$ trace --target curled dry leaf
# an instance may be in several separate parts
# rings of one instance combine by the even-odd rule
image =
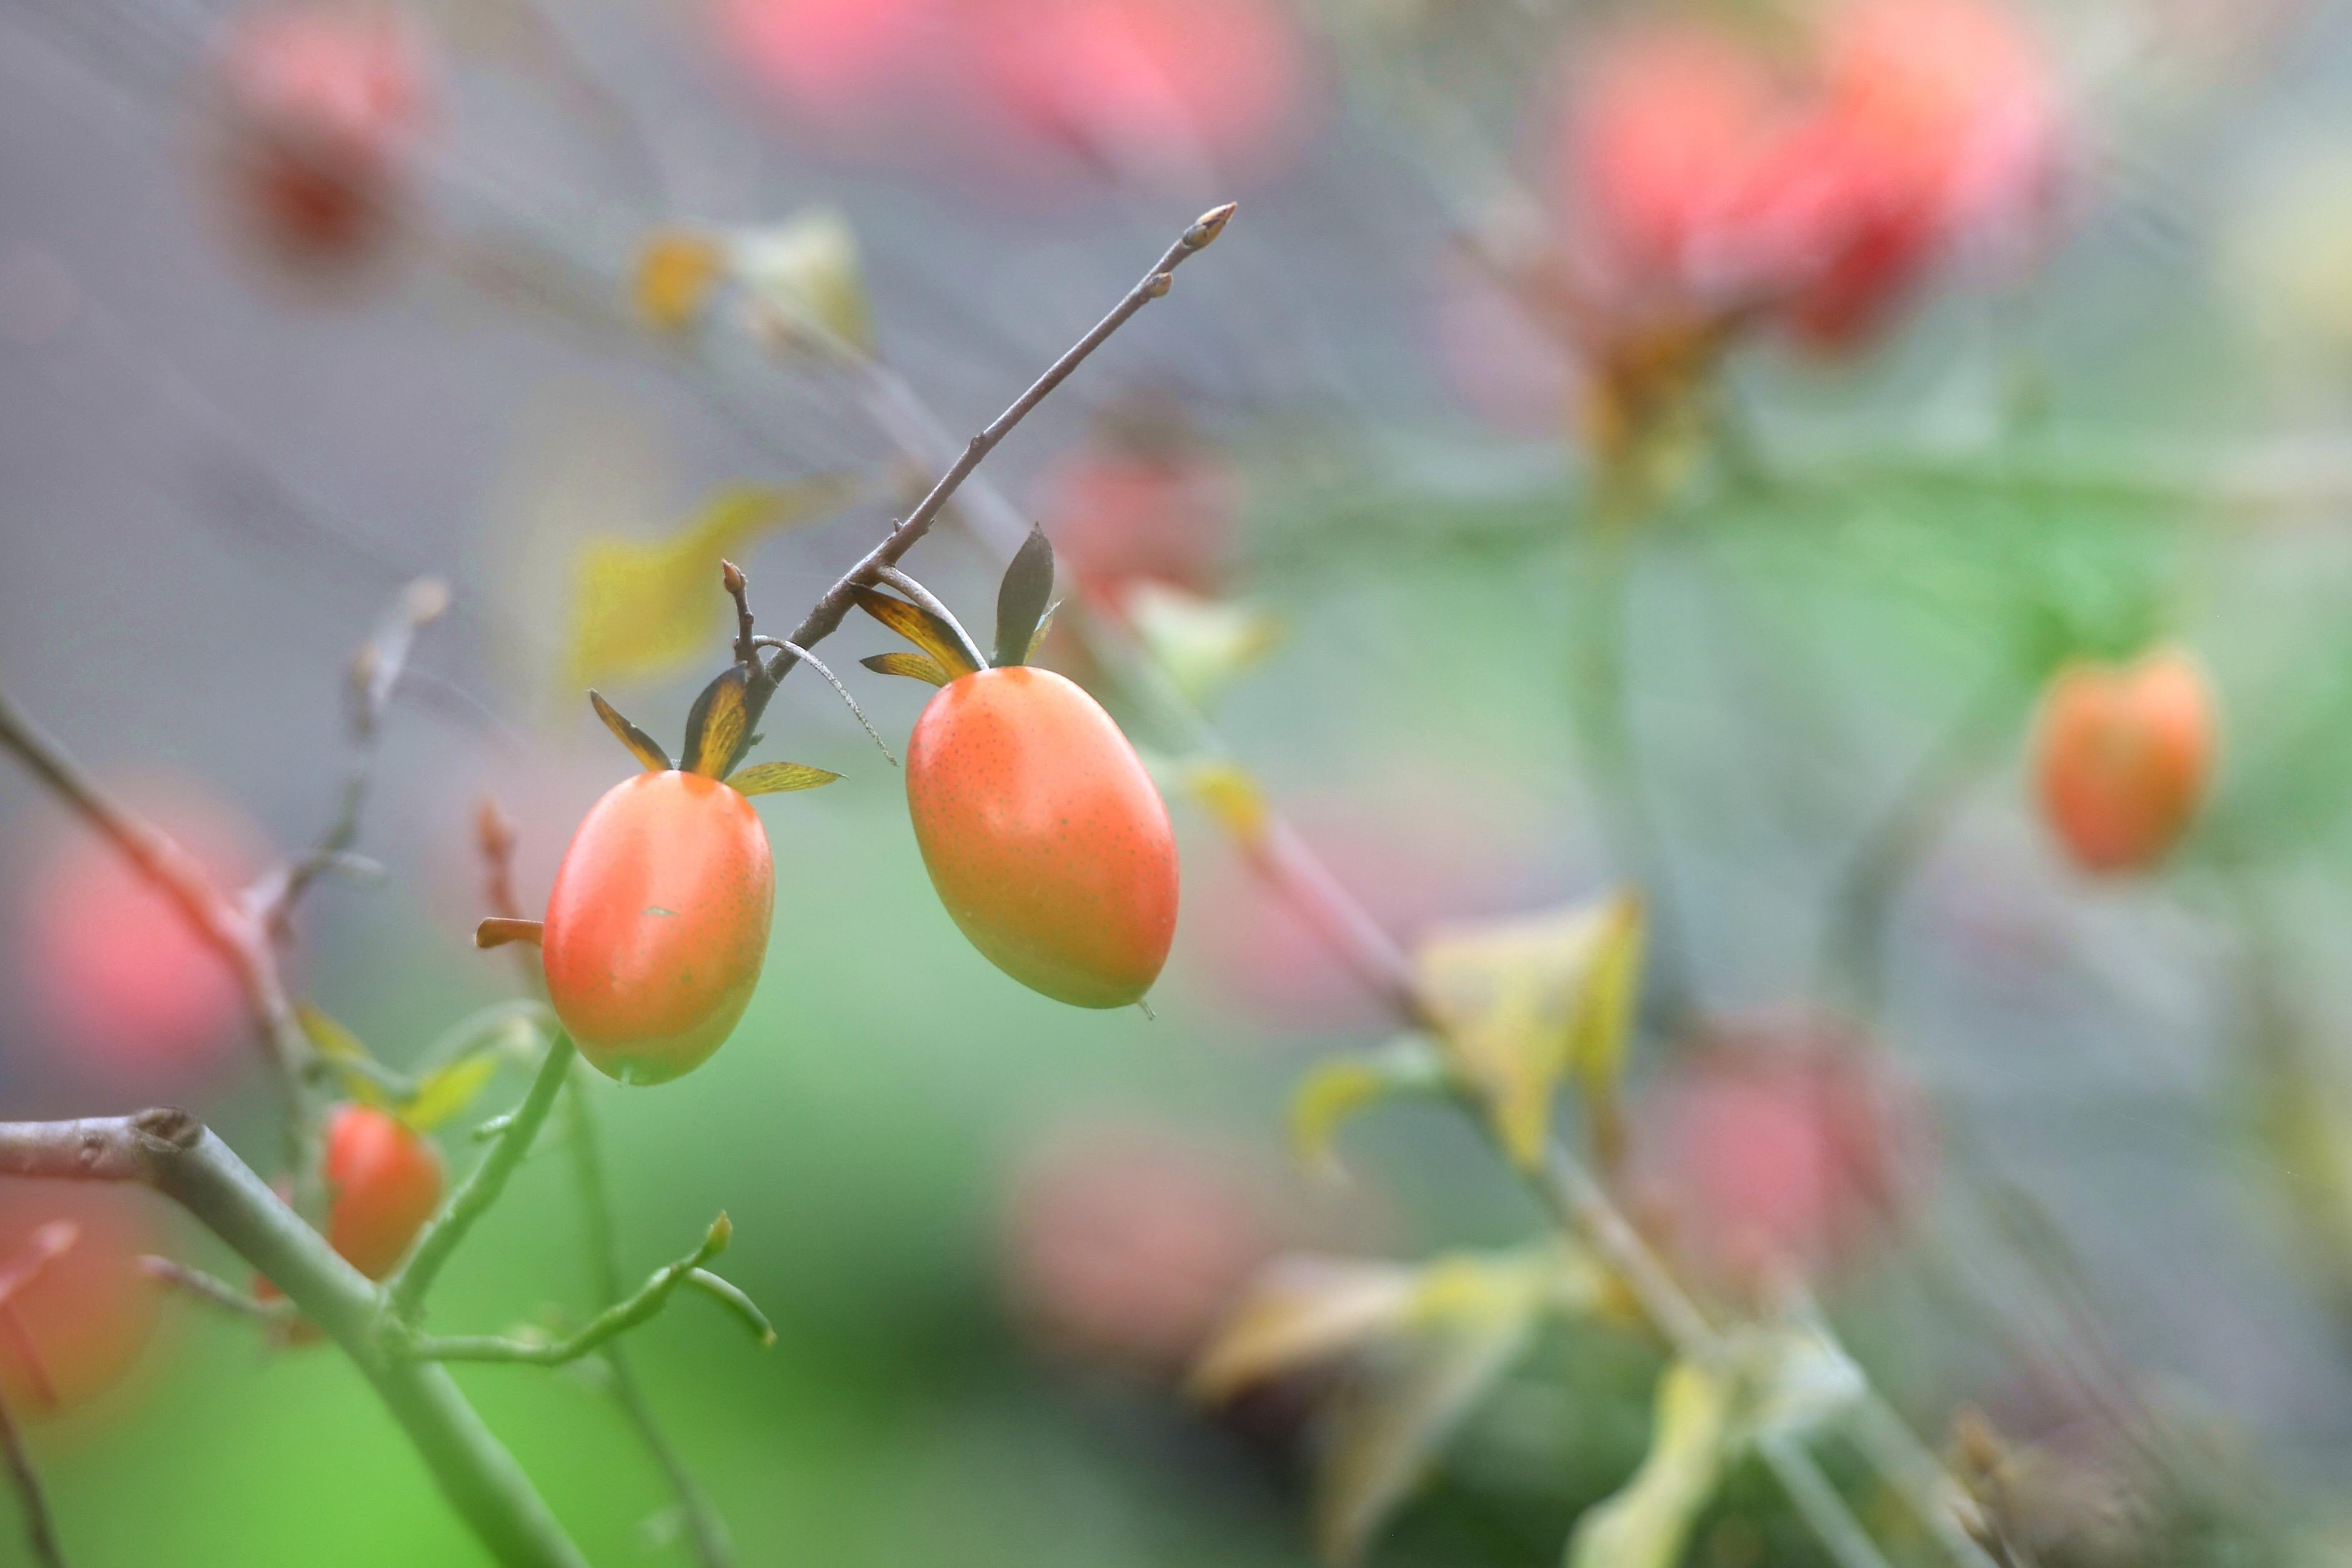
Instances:
[[[1562,1079],[1574,1069],[1598,1105],[1612,1098],[1637,991],[1642,921],[1639,903],[1627,895],[1542,914],[1443,930],[1425,941],[1413,958],[1417,981],[1454,1072],[1486,1104],[1495,1132],[1509,1157],[1523,1169],[1538,1163],[1549,1131],[1552,1098]]]
[[[1447,1082],[1444,1065],[1424,1039],[1407,1036],[1378,1054],[1330,1058],[1313,1067],[1292,1096],[1288,1128],[1294,1154],[1306,1169],[1329,1181],[1342,1174],[1332,1143],[1339,1124],[1381,1100],[1395,1094],[1428,1095],[1443,1091]]]

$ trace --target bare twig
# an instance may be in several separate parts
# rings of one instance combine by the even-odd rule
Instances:
[[[381,617],[371,637],[355,652],[350,668],[350,754],[333,817],[315,846],[303,856],[257,882],[247,897],[272,934],[282,934],[296,905],[310,887],[345,858],[356,839],[373,776],[375,745],[381,722],[402,677],[417,633],[446,612],[449,590],[438,578],[420,577],[407,584]]]
[[[423,1337],[413,1343],[407,1353],[429,1360],[520,1363],[557,1366],[587,1355],[658,1314],[682,1284],[730,1243],[732,1226],[723,1213],[692,1253],[656,1271],[634,1294],[612,1303],[581,1329],[559,1340],[541,1342],[492,1336]]]
[[[985,428],[971,438],[921,500],[871,551],[822,595],[788,640],[802,647],[813,647],[837,628],[852,606],[856,589],[875,581],[882,569],[893,567],[929,530],[945,506],[1005,436],[1124,323],[1148,304],[1170,292],[1174,268],[1217,239],[1235,209],[1228,203],[1203,215],[1177,239],[1139,282],[1115,307]],[[770,667],[778,679],[788,670],[793,656],[784,653]]]
[[[291,1303],[282,1300],[267,1301],[238,1289],[214,1276],[163,1257],[145,1256],[139,1260],[141,1268],[148,1277],[215,1308],[240,1316],[268,1321],[280,1321],[294,1315]]]

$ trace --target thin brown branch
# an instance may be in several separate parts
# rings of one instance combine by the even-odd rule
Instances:
[[[1171,290],[1174,268],[1217,239],[1234,211],[1230,202],[1202,216],[1176,240],[1141,280],[1101,320],[986,427],[970,439],[931,488],[889,533],[821,596],[788,640],[803,647],[813,647],[837,628],[851,607],[856,588],[873,582],[882,569],[894,566],[930,528],[948,502],[996,446],[1130,317]],[[791,654],[781,654],[771,668],[778,679],[790,668]]]

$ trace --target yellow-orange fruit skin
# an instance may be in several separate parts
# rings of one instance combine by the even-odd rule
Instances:
[[[765,831],[751,800],[721,781],[675,770],[636,775],[610,790],[584,817],[556,874],[545,919],[542,959],[552,1006],[585,1058],[609,1076],[631,1085],[664,1082],[699,1066],[727,1039],[749,1004],[763,963],[773,905],[773,867]]]
[[[934,886],[953,921],[980,952],[1012,977],[1050,997],[1078,1006],[1109,1008],[1139,1002],[1157,978],[1173,940],[1180,875],[1169,815],[1140,761],[1111,718],[1079,687],[1050,670],[1011,666],[962,676],[940,689],[919,717],[910,740],[905,768],[913,828]]]
[[[2087,871],[2109,873],[2145,868],[2162,858],[2187,826],[2207,794],[2216,747],[2216,708],[2210,687],[2200,664],[2183,649],[2165,648],[2149,653],[2127,667],[2080,662],[2063,668],[2051,683],[2041,715],[2034,767],[2040,801],[2053,830],[2074,859]]]

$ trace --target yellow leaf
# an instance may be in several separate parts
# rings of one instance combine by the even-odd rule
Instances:
[[[1297,1256],[1278,1260],[1261,1274],[1196,1362],[1189,1383],[1196,1397],[1214,1402],[1293,1370],[1330,1359],[1402,1329],[1411,1319],[1416,1292],[1415,1273],[1405,1266],[1381,1262]]]
[[[400,1110],[401,1118],[418,1132],[428,1132],[464,1110],[490,1081],[499,1067],[499,1058],[493,1051],[482,1050],[467,1054],[432,1071],[419,1087],[415,1096]]]
[[[869,616],[917,646],[952,679],[975,671],[979,667],[954,629],[931,613],[906,600],[862,585],[854,591],[855,603]]]
[[[808,765],[786,762],[770,762],[743,768],[728,776],[725,782],[746,795],[808,790],[836,781],[841,775]]]
[[[1199,762],[1187,769],[1183,779],[1187,789],[1245,852],[1255,853],[1262,847],[1270,820],[1270,810],[1255,779],[1239,764],[1224,760]]]
[[[633,297],[640,313],[649,325],[662,331],[678,331],[699,321],[712,292],[726,272],[727,254],[719,241],[709,235],[688,229],[664,228],[649,232],[639,248]]]
[[[623,715],[592,688],[588,693],[592,707],[600,720],[648,772],[667,772],[673,765],[657,742]]]
[[[718,575],[721,558],[740,552],[758,532],[816,521],[845,505],[856,491],[851,479],[829,475],[781,487],[736,489],[720,494],[681,531],[661,540],[597,537],[583,543],[575,563],[569,663],[571,681],[579,686],[659,677],[706,657],[727,624],[730,609]]]
[[[1282,642],[1286,628],[1274,616],[1243,605],[1209,600],[1163,584],[1138,583],[1126,596],[1124,608],[1140,640],[1172,681],[1194,705],[1207,707],[1242,674],[1263,660]]]
[[[838,212],[820,207],[803,213],[775,227],[737,235],[733,246],[732,265],[754,300],[756,327],[779,349],[789,353],[814,351],[837,357],[845,349],[858,357],[870,357],[876,349],[871,306],[865,288],[856,235]]]
[[[1328,1416],[1328,1443],[1316,1473],[1316,1536],[1325,1561],[1344,1563],[1359,1560],[1382,1524],[1422,1479],[1436,1453],[1530,1342],[1543,1299],[1544,1260],[1534,1255],[1443,1258],[1425,1267],[1415,1279],[1410,1317],[1412,1330],[1398,1355],[1368,1365],[1364,1378],[1344,1392]]]
[[[1595,1059],[1622,1055],[1626,1005],[1632,994],[1637,950],[1629,950],[1623,900],[1439,931],[1425,941],[1414,957],[1416,984],[1456,1075],[1484,1100],[1493,1130],[1507,1156],[1524,1170],[1538,1163],[1549,1131],[1553,1096],[1583,1042]]]
[[[1570,1542],[1568,1568],[1672,1568],[1681,1558],[1692,1523],[1712,1496],[1720,1479],[1729,1438],[1730,1391],[1721,1380],[1691,1363],[1677,1361],[1667,1368],[1659,1384],[1651,1447],[1641,1467],[1622,1489],[1582,1515]]]
[[[334,1068],[345,1097],[363,1104],[381,1107],[387,1100],[374,1076],[368,1070],[374,1059],[362,1043],[343,1025],[310,1003],[297,1004],[297,1019],[314,1049]]]
[[[1338,1125],[1389,1094],[1441,1089],[1444,1083],[1443,1066],[1419,1039],[1405,1039],[1378,1056],[1336,1058],[1313,1067],[1290,1101],[1289,1126],[1294,1154],[1306,1168],[1328,1180],[1341,1173],[1332,1145]]]
[[[904,651],[895,651],[864,658],[860,663],[873,672],[918,679],[936,687],[947,685],[950,679],[946,671],[933,659],[927,655]]]

